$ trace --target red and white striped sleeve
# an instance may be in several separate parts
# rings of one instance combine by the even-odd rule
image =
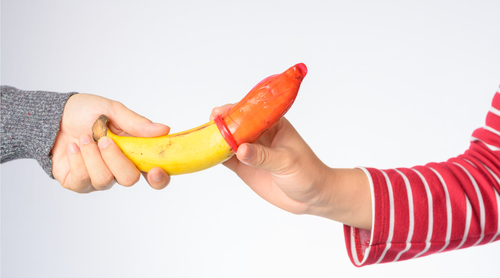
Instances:
[[[430,163],[424,166],[383,170],[371,168],[362,168],[368,177],[371,186],[372,204],[372,230],[368,231],[344,225],[345,242],[350,259],[355,266],[361,266],[407,260],[438,253],[481,245],[500,240],[500,95],[500,88],[493,98],[492,106],[487,115],[485,127],[474,130],[470,147],[464,154],[441,163]]]

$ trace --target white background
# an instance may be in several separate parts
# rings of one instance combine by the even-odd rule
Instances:
[[[205,123],[213,107],[240,100],[257,82],[269,75],[281,72],[298,62],[304,62],[309,69],[296,101],[287,116],[323,161],[332,167],[366,166],[384,168],[410,166],[444,160],[462,153],[468,146],[471,133],[483,124],[493,96],[500,83],[500,1],[283,1],[218,1],[2,0],[1,8],[1,83],[23,89],[91,93],[120,101],[135,111],[157,122],[168,124],[174,133]],[[1,165],[1,277],[379,277],[499,277],[500,243],[397,263],[359,268],[352,267],[345,250],[342,225],[322,218],[292,215],[270,205],[256,195],[223,165],[192,175],[176,176],[165,190],[155,191],[143,180],[130,189],[117,186],[108,191],[82,195],[65,190],[56,181],[49,179],[34,160],[19,160]]]

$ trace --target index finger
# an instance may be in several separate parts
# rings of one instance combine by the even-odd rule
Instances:
[[[170,127],[159,123],[154,123],[149,119],[134,112],[121,103],[117,102],[113,102],[111,112],[110,110],[109,117],[110,122],[109,125],[111,131],[118,135],[123,136],[146,137],[156,137],[165,135],[170,132]]]
[[[235,104],[225,104],[225,105],[218,107],[213,108],[210,117],[210,121],[212,121],[215,117],[215,116],[224,114],[230,110],[234,105]]]

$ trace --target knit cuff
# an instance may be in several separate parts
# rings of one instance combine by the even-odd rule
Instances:
[[[35,159],[52,179],[52,159],[51,151],[60,127],[64,107],[68,98],[77,93],[59,93],[43,91],[24,91],[8,86],[1,86],[1,108],[2,112],[1,117],[1,163],[16,159],[27,158]]]

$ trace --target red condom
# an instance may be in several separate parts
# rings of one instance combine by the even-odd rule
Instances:
[[[225,122],[220,115],[219,115],[214,118],[214,122],[215,122],[222,136],[233,152],[236,153],[238,148],[238,145],[237,145],[235,140]]]

